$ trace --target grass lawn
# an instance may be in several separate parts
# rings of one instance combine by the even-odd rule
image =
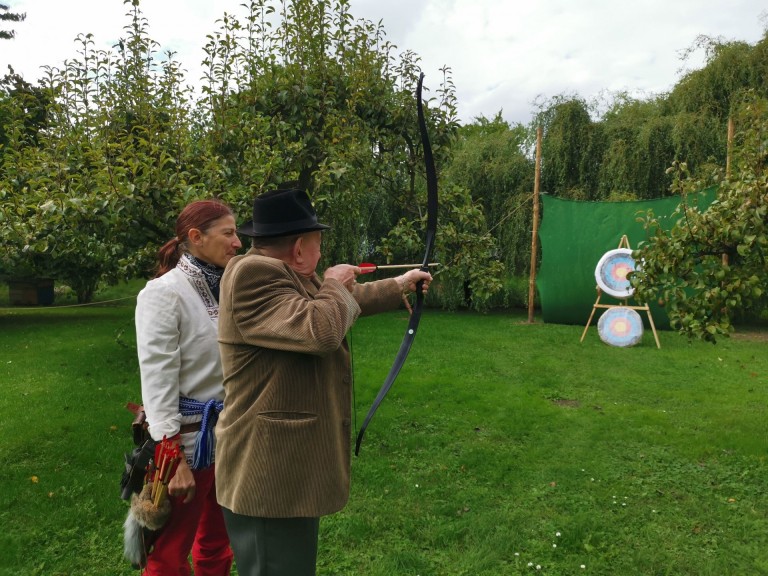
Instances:
[[[353,483],[349,506],[321,522],[319,576],[492,576],[525,574],[572,575],[768,575],[768,342],[758,337],[733,337],[713,345],[685,340],[671,332],[660,332],[661,350],[648,332],[637,348],[613,348],[601,342],[593,325],[583,343],[579,342],[583,326],[525,324],[525,313],[481,315],[427,310],[406,366],[370,426],[358,458],[353,458]],[[130,449],[129,414],[122,406],[140,396],[131,299],[139,283],[101,292],[99,300],[127,299],[91,307],[0,309],[0,575],[137,575],[122,558],[122,524],[127,508],[118,495],[123,452]],[[407,322],[405,312],[361,319],[352,331],[358,428],[393,360]],[[0,307],[8,295],[0,292]]]

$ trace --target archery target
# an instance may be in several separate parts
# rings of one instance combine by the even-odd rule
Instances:
[[[643,334],[643,325],[641,317],[634,309],[621,306],[618,306],[607,309],[599,318],[597,327],[600,338],[606,343],[610,345],[623,347],[632,346],[640,342]]]
[[[595,270],[595,277],[598,285],[602,291],[611,296],[617,298],[629,298],[634,292],[634,287],[632,287],[627,277],[627,274],[635,270],[635,261],[632,257],[632,250],[625,248],[619,248],[606,252],[600,259]]]

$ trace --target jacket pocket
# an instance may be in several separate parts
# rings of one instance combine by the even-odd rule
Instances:
[[[266,420],[279,421],[292,421],[296,422],[317,420],[317,415],[313,413],[303,412],[273,411],[269,411],[265,412],[259,412],[258,417]]]

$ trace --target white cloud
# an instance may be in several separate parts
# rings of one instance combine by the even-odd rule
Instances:
[[[765,0],[580,0],[395,0],[350,0],[352,15],[376,22],[382,20],[389,40],[398,46],[398,51],[412,50],[418,54],[433,95],[441,79],[440,67],[447,65],[452,69],[461,120],[469,121],[480,114],[490,118],[502,109],[509,122],[528,122],[534,109],[532,102],[537,98],[576,93],[589,99],[606,90],[645,94],[669,91],[680,77],[680,56],[700,34],[753,43],[762,38],[767,22]],[[15,25],[17,39],[0,43],[0,73],[10,63],[29,80],[36,78],[41,65],[56,65],[76,55],[73,40],[78,33],[92,33],[98,48],[108,48],[124,34],[123,27],[130,23],[124,14],[131,8],[120,0],[9,0],[13,11],[27,12],[27,21]],[[226,12],[241,14],[241,0],[143,0],[140,6],[149,23],[149,36],[160,43],[163,50],[175,50],[191,82],[198,80],[206,36],[218,28],[215,22]],[[702,54],[687,67],[700,67]]]

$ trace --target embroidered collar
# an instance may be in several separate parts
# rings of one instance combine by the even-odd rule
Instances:
[[[213,320],[218,320],[218,300],[220,281],[223,269],[210,265],[195,258],[188,253],[184,253],[181,257],[177,265],[180,271],[184,273],[203,301],[210,319]]]

